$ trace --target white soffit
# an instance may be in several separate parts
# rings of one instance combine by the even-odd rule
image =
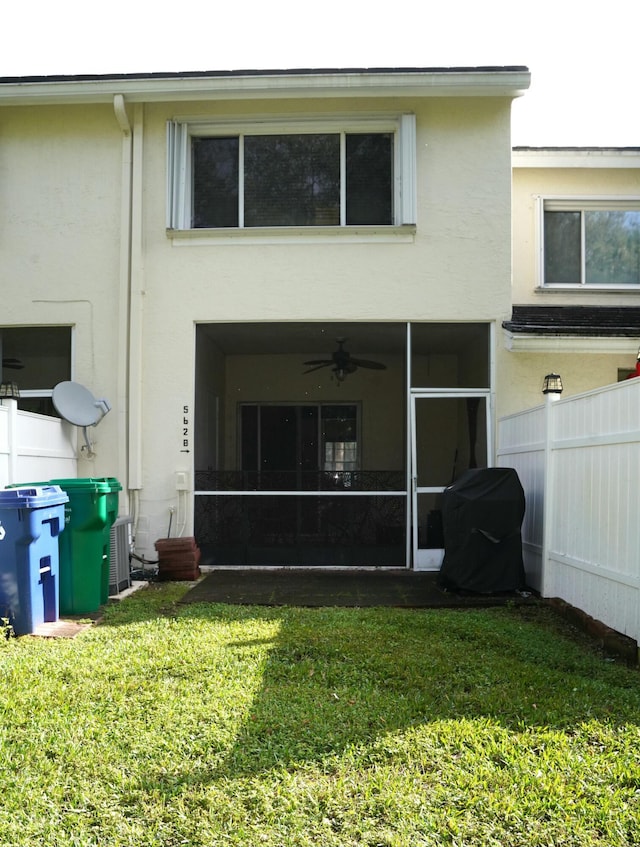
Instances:
[[[640,148],[629,148],[544,148],[516,149],[512,150],[512,168],[584,168],[635,169],[640,168]]]
[[[232,72],[228,73],[123,75],[86,77],[28,77],[0,79],[0,102],[9,105],[30,105],[36,103],[111,103],[115,93],[122,94],[128,102],[192,101],[214,99],[252,99],[372,97],[516,97],[525,93],[530,83],[530,72],[524,67],[499,68],[421,69],[399,69],[357,70]]]
[[[538,335],[523,333],[513,333],[503,329],[504,348],[512,352],[572,353],[589,354],[608,353],[615,354],[632,352],[635,354],[640,346],[640,337],[605,336]]]

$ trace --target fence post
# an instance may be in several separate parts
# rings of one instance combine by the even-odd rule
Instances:
[[[540,595],[544,597],[550,596],[549,590],[554,588],[553,576],[550,572],[550,557],[553,523],[553,517],[555,510],[555,451],[553,446],[555,434],[555,404],[560,398],[559,394],[549,392],[545,395],[544,432],[543,497],[543,522],[541,576]]]
[[[18,452],[17,438],[18,434],[18,404],[16,399],[4,399],[3,401],[8,407],[8,444],[9,448],[8,463],[8,483],[11,484],[16,481],[17,474]]]

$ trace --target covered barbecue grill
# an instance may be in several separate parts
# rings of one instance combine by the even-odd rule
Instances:
[[[526,587],[522,551],[521,529],[525,508],[524,490],[514,469],[496,467],[468,470],[444,491],[442,511],[445,555],[440,572],[440,583],[452,590],[463,590],[486,594],[519,590]]]

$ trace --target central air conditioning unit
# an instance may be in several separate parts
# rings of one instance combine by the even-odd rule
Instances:
[[[113,524],[110,531],[110,562],[109,585],[109,596],[114,596],[131,586],[130,565],[130,555],[132,544],[132,527],[133,519],[129,516],[120,516]]]

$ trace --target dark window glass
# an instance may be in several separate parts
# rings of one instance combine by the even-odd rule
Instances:
[[[393,140],[391,134],[371,133],[346,135],[346,221],[348,225],[388,225],[392,223],[392,156]]]
[[[337,470],[354,470],[357,466],[357,406],[348,404],[298,406],[294,405],[244,404],[241,408],[241,466],[243,471],[315,473],[322,467]],[[320,450],[318,426],[319,416],[321,420]],[[316,478],[312,477],[311,484],[316,484]]]
[[[313,406],[301,407],[300,414],[300,464],[303,471],[316,471],[318,468],[318,408]]]
[[[260,425],[259,429],[260,445],[260,469],[264,471],[297,471],[297,417],[296,408],[291,406],[267,406],[260,407]]]
[[[243,140],[243,221],[240,216],[240,157],[241,139],[237,137],[194,138],[192,149],[193,203],[192,224],[194,228],[282,226],[340,226],[340,193],[341,189],[340,134],[247,135]],[[346,200],[346,223],[350,225],[390,225],[393,221],[393,135],[389,133],[361,133],[346,135],[346,167],[344,172]]]
[[[259,467],[258,414],[258,408],[252,405],[250,406],[246,405],[241,407],[241,467],[243,471],[257,471]]]
[[[211,138],[194,138],[192,150],[193,162],[193,228],[237,227],[239,222],[238,200],[239,192],[239,137],[213,137]]]
[[[315,226],[339,224],[339,192],[340,180],[339,157],[339,138],[338,134],[324,135],[306,134],[299,135],[246,136],[244,147],[245,191],[245,226]]]
[[[50,392],[59,382],[71,380],[71,328],[62,326],[40,327],[0,328],[0,349],[2,360],[2,366],[0,370],[0,381],[15,382],[19,391]],[[19,409],[57,416],[51,400],[45,397],[27,397],[21,396],[18,402]]]
[[[355,441],[357,436],[357,407],[353,405],[327,405],[322,407],[322,432],[323,436],[326,441]]]
[[[581,280],[581,212],[547,211],[544,214],[544,268],[546,284],[579,284]]]

